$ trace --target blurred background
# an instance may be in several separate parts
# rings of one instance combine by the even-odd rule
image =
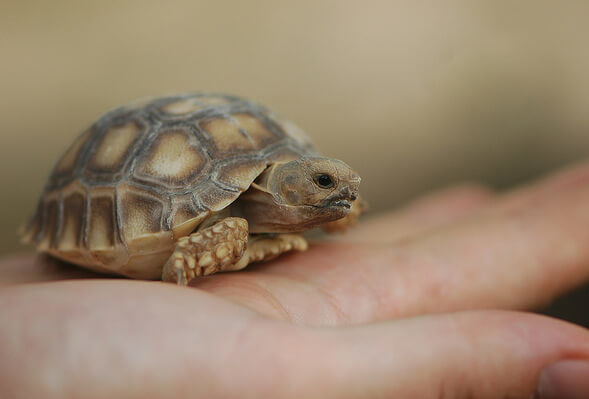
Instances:
[[[436,2],[299,0],[295,2],[259,1],[104,1],[84,2],[56,0],[50,2],[2,0],[0,16],[0,178],[3,192],[0,231],[0,254],[26,250],[18,244],[15,232],[31,211],[54,161],[82,129],[106,110],[139,97],[197,90],[217,91],[241,95],[265,104],[304,127],[324,153],[347,161],[363,176],[362,190],[376,212],[392,208],[424,192],[463,180],[483,181],[497,188],[508,187],[589,155],[589,23],[589,2],[509,1],[460,1]],[[587,290],[580,290],[556,304],[552,311],[577,321],[589,313],[584,306],[571,307],[565,303],[589,304]]]

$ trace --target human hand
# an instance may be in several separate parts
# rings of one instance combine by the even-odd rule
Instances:
[[[589,163],[511,192],[497,195],[479,187],[463,186],[430,195],[403,209],[362,224],[348,234],[313,246],[308,252],[292,254],[266,264],[254,265],[241,272],[215,275],[199,280],[186,289],[163,283],[102,278],[81,269],[41,264],[29,256],[4,259],[0,274],[0,388],[6,397],[120,397],[284,397],[529,398],[540,380],[545,397],[589,397],[589,333],[585,329],[542,316],[504,310],[534,309],[588,280],[589,269]],[[93,279],[51,281],[84,277]]]

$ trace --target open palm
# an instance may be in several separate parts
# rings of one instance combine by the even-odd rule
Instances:
[[[427,397],[529,398],[539,382],[544,397],[564,397],[562,393],[589,395],[585,374],[589,374],[589,333],[582,328],[537,315],[503,311],[532,309],[585,282],[589,276],[589,163],[509,193],[498,195],[476,186],[461,186],[430,195],[398,211],[363,223],[344,236],[312,245],[308,252],[286,255],[272,262],[251,266],[242,272],[219,274],[195,281],[188,289],[162,283],[103,278],[79,269],[42,263],[29,256],[7,258],[1,263],[0,278],[5,287],[0,290],[0,387],[7,397],[329,397]]]

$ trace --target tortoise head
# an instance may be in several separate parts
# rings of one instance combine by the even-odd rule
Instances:
[[[251,233],[262,233],[299,232],[342,218],[350,213],[353,202],[357,199],[360,177],[344,162],[334,159],[314,157],[304,157],[288,162],[275,164],[266,169],[247,192],[241,197],[238,206],[240,214],[248,220]]]
[[[308,206],[328,212],[342,213],[342,217],[348,213],[353,201],[357,199],[360,177],[345,163],[336,159],[305,157],[279,165],[269,178],[267,186],[278,204],[293,206]]]

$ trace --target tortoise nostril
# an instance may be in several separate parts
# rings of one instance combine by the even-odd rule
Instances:
[[[340,192],[340,195],[344,197],[346,197],[353,201],[357,199],[357,193],[354,189],[353,191],[349,186],[345,186]]]

